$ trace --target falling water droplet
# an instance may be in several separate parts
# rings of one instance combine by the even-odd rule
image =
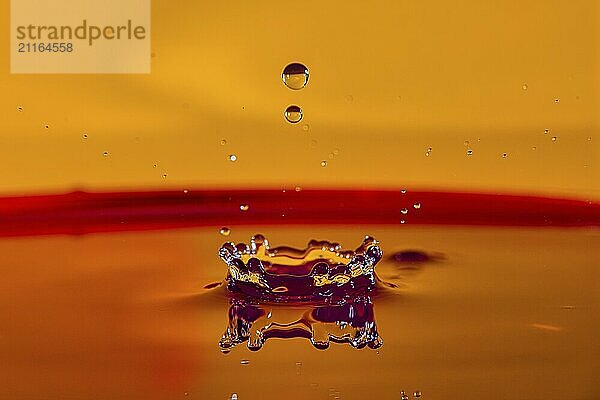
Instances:
[[[322,160],[320,163],[321,167],[325,167],[327,166],[327,162],[326,160]]]
[[[558,99],[557,97],[554,101],[555,103],[559,103],[560,101],[559,97]]]
[[[82,137],[83,135],[83,139],[87,139],[88,138],[88,134],[87,133],[83,133]]]
[[[230,154],[228,157],[228,158],[231,162],[235,162],[237,160],[237,156],[234,154]]]
[[[240,362],[241,365],[247,365],[251,362],[250,361],[246,359],[242,359]]]
[[[426,151],[425,155],[428,156],[430,156],[432,149],[432,147],[429,147]]]
[[[467,151],[467,155],[470,156],[473,154],[473,150],[472,149],[468,149]]]
[[[421,208],[421,204],[420,203],[416,203],[412,206],[416,209],[420,209]]]
[[[50,126],[47,124],[45,125],[44,126],[45,129],[49,129]]]
[[[167,176],[167,173],[165,173],[161,176],[164,178],[167,178],[168,174]]]
[[[284,113],[285,118],[288,122],[292,123],[296,123],[300,122],[303,116],[301,108],[295,105],[291,105],[289,106],[288,106]]]
[[[239,207],[241,211],[247,211],[249,208],[250,207],[246,204],[241,204],[240,207]]]
[[[548,129],[544,129],[544,134],[548,134],[550,130]]]
[[[508,156],[508,154],[506,153],[502,153],[502,158],[507,158]]]
[[[183,192],[185,194],[187,194],[189,192],[188,189],[184,189]]]
[[[282,79],[285,85],[289,88],[293,90],[298,90],[303,88],[307,85],[309,77],[309,73],[308,69],[305,65],[298,63],[292,63],[287,65],[284,69],[282,73]]]
[[[554,142],[557,141],[557,137],[555,136],[550,139]]]

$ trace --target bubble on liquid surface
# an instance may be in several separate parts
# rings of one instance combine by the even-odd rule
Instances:
[[[221,145],[223,146],[227,144],[227,140],[226,139],[222,139],[220,142],[220,146]]]
[[[288,122],[293,123],[297,123],[301,121],[303,116],[302,111],[300,107],[295,105],[291,105],[286,108],[286,109],[284,113],[285,118]]]
[[[309,77],[309,72],[308,68],[304,65],[300,63],[292,63],[287,65],[284,69],[282,73],[282,79],[284,84],[289,88],[293,90],[298,90],[303,88],[307,85]]]
[[[234,154],[230,154],[228,157],[229,161],[234,162],[237,160],[237,156]]]
[[[230,228],[226,227],[222,227],[219,232],[220,232],[221,235],[225,236],[229,236],[231,232]]]
[[[241,211],[247,211],[249,208],[250,207],[246,204],[241,204],[239,207]]]

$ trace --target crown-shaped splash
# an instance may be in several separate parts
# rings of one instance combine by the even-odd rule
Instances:
[[[368,235],[356,250],[343,250],[338,243],[312,240],[305,249],[296,249],[288,247],[271,248],[266,238],[261,235],[255,235],[251,240],[249,245],[242,243],[236,245],[231,242],[223,244],[219,251],[219,255],[228,267],[228,289],[233,292],[238,292],[259,300],[277,302],[300,302],[311,301],[342,302],[347,299],[372,291],[375,287],[376,280],[374,270],[376,264],[382,257],[382,252],[376,240]]]

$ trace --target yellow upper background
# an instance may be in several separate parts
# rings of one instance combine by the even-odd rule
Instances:
[[[30,75],[10,74],[10,1],[0,0],[1,55],[0,62],[0,194],[11,194],[87,190],[216,187],[338,187],[419,188],[536,193],[596,198],[600,191],[598,170],[600,106],[600,7],[598,1],[408,1],[362,2],[355,1],[251,2],[153,1],[151,16],[151,74],[145,75]],[[303,62],[310,70],[309,84],[301,91],[288,90],[281,81],[281,71],[289,62]],[[303,107],[304,119],[295,126],[284,121],[283,112],[290,103]],[[237,162],[228,161],[228,154],[237,154]]]

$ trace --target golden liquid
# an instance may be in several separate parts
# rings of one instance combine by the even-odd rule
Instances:
[[[600,188],[598,131],[600,127],[599,2],[592,2],[507,1],[501,2],[384,2],[308,1],[297,4],[277,2],[152,2],[152,73],[147,75],[10,75],[8,56],[0,58],[0,155],[2,195],[90,190],[182,189],[204,187],[266,187],[439,188],[447,190],[531,193],[597,199]],[[234,227],[227,238],[219,234],[220,227],[138,233],[121,233],[0,239],[0,264],[4,275],[0,283],[0,399],[226,399],[236,392],[240,399],[319,399],[400,398],[400,391],[421,391],[424,399],[599,398],[600,353],[596,336],[600,329],[599,240],[597,229],[564,229],[417,227]],[[400,285],[394,295],[374,299],[376,321],[385,345],[378,352],[336,344],[321,352],[302,339],[268,341],[262,350],[250,353],[242,344],[224,356],[217,344],[227,324],[228,299],[219,291],[204,291],[202,286],[225,278],[226,269],[216,254],[224,240],[245,241],[259,231],[275,245],[304,246],[311,238],[338,241],[348,248],[359,244],[366,233],[378,238],[385,253],[414,248],[443,253],[446,259],[409,271],[383,260],[376,270],[384,279]],[[306,88],[292,92],[281,83],[281,71],[289,62],[303,62],[311,71]],[[302,122],[286,123],[283,112],[291,103],[303,108]],[[9,54],[9,39],[0,39],[0,54]],[[1,12],[0,26],[9,27],[9,13]],[[9,10],[9,0],[0,0],[1,9]]]

